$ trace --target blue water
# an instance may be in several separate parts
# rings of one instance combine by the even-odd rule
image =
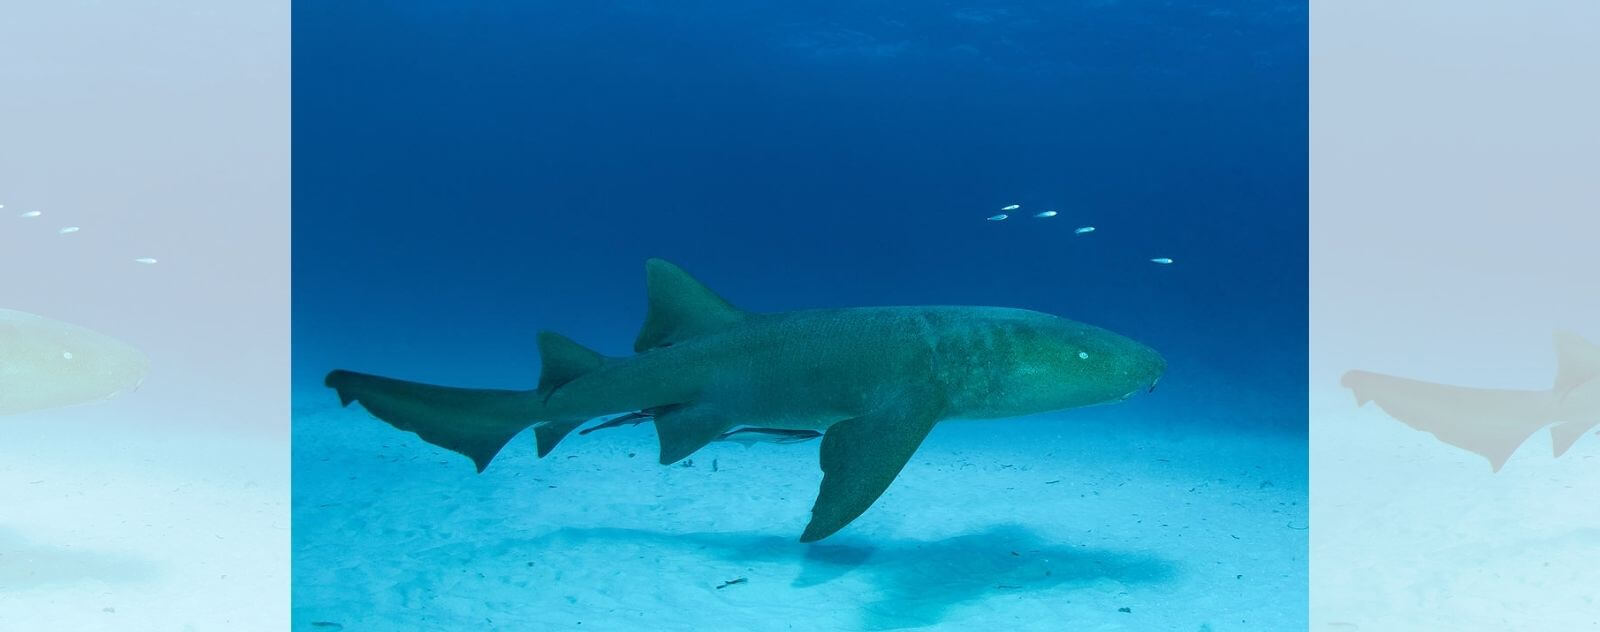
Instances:
[[[607,354],[626,355],[644,313],[643,260],[671,259],[741,308],[760,311],[860,305],[967,304],[1025,307],[1100,325],[1147,343],[1165,354],[1170,367],[1157,392],[1124,405],[1083,411],[1083,418],[1139,426],[1150,433],[1264,437],[1285,446],[1276,462],[1304,478],[1307,254],[1307,44],[1305,3],[951,2],[404,2],[294,4],[294,350],[297,411],[331,404],[321,376],[334,367],[462,386],[529,388],[537,380],[536,332],[553,329]],[[296,485],[302,490],[303,430],[297,419]],[[984,221],[1010,203],[1023,205],[1004,222]],[[1266,551],[1266,556],[1304,560],[1303,548]],[[296,565],[320,561],[301,546]],[[297,530],[308,519],[297,493]],[[297,574],[297,596],[312,581]],[[382,426],[396,442],[412,438]]]

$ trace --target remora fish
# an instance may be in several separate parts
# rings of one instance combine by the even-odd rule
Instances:
[[[1348,371],[1341,379],[1341,384],[1353,391],[1359,406],[1373,400],[1389,415],[1415,429],[1431,433],[1442,442],[1474,452],[1487,459],[1496,473],[1530,435],[1550,425],[1554,457],[1560,457],[1584,434],[1600,424],[1600,348],[1572,332],[1557,332],[1554,338],[1559,367],[1553,388],[1545,391],[1474,388],[1433,383],[1358,370]]]
[[[674,464],[738,425],[826,432],[819,448],[823,482],[800,542],[813,542],[833,534],[862,514],[889,486],[937,421],[1000,418],[1121,401],[1153,386],[1165,370],[1165,360],[1151,348],[1109,331],[1047,314],[1019,309],[961,306],[872,307],[757,313],[739,310],[671,263],[654,258],[647,262],[648,312],[630,357],[605,357],[551,331],[539,333],[543,373],[532,391],[467,389],[417,383],[342,370],[331,371],[324,379],[345,405],[358,401],[373,415],[422,439],[471,457],[480,472],[513,436],[534,426],[538,456],[546,456],[562,438],[588,419],[626,411],[653,410],[662,464]]]
[[[751,427],[741,427],[721,434],[713,441],[719,441],[739,443],[748,447],[758,443],[768,443],[783,444],[798,443],[823,436],[819,432],[812,430],[793,430]],[[601,424],[578,431],[580,435],[586,435],[597,430],[620,427],[624,425],[638,425],[653,420],[654,411],[638,411],[610,419]]]
[[[0,415],[47,409],[108,399],[139,386],[148,368],[148,361],[142,352],[122,342],[82,327],[19,311],[0,309]]]
[[[746,427],[729,431],[719,436],[718,441],[739,443],[747,447],[752,446],[756,443],[767,443],[788,444],[805,442],[822,436],[820,432],[813,430],[789,430],[783,429]]]

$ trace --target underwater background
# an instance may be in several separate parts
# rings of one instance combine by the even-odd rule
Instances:
[[[293,20],[294,616],[297,629],[903,629],[1298,629],[1306,624],[1307,5],[1277,2],[1026,2],[588,3],[403,1],[380,3],[295,2]],[[1032,308],[1105,327],[1157,348],[1170,366],[1158,389],[1120,404],[1006,421],[941,423],[880,502],[840,535],[810,547],[795,542],[817,488],[816,444],[707,447],[690,467],[655,466],[648,426],[570,438],[543,461],[521,436],[480,476],[468,461],[339,404],[320,379],[333,367],[456,386],[530,389],[538,380],[537,331],[554,330],[608,355],[627,355],[644,313],[643,261],[651,256],[676,262],[738,307],[758,311],[866,305],[965,304]]]

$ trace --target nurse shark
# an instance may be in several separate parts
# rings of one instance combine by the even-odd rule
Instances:
[[[357,401],[380,420],[470,458],[481,473],[508,441],[531,425],[542,458],[572,431],[592,418],[633,411],[654,421],[662,465],[677,462],[741,425],[772,431],[820,431],[822,483],[800,542],[813,542],[834,534],[868,509],[893,481],[937,422],[952,419],[996,419],[1121,401],[1155,386],[1167,366],[1161,355],[1141,343],[1097,327],[1038,312],[1000,307],[944,306],[867,307],[759,313],[738,309],[673,264],[654,258],[646,262],[648,309],[631,357],[606,357],[554,332],[538,334],[543,373],[533,390],[470,389],[419,383],[337,369],[324,378],[345,406]]]
[[[104,400],[138,387],[148,369],[148,362],[144,354],[127,344],[82,327],[15,310],[0,309],[0,415],[21,413]]]
[[[1348,371],[1341,379],[1342,385],[1352,390],[1359,406],[1374,401],[1390,416],[1418,430],[1429,432],[1445,443],[1474,452],[1488,460],[1493,471],[1498,472],[1521,445],[1535,432],[1550,426],[1553,456],[1560,457],[1584,434],[1600,425],[1600,348],[1574,333],[1561,330],[1554,335],[1558,366],[1553,388],[1546,390],[1523,390],[1480,388],[1447,385],[1358,370]]]

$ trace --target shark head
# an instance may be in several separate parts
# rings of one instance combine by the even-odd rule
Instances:
[[[0,309],[0,414],[10,414],[104,400],[137,387],[146,373],[148,362],[144,354],[125,343],[81,327],[18,311]]]
[[[1153,349],[1133,339],[1096,327],[1060,318],[1056,326],[1046,329],[1039,342],[1045,353],[1033,361],[1047,384],[1043,388],[1051,393],[1053,408],[1066,408],[1123,401],[1139,393],[1153,391],[1166,369],[1166,360]]]
[[[1153,389],[1166,370],[1166,361],[1158,352],[1139,342],[1105,329],[1050,315],[1019,310],[987,322],[970,355],[971,365],[984,368],[970,377],[969,387],[962,389],[956,407],[964,417],[1006,417],[1118,402]]]

